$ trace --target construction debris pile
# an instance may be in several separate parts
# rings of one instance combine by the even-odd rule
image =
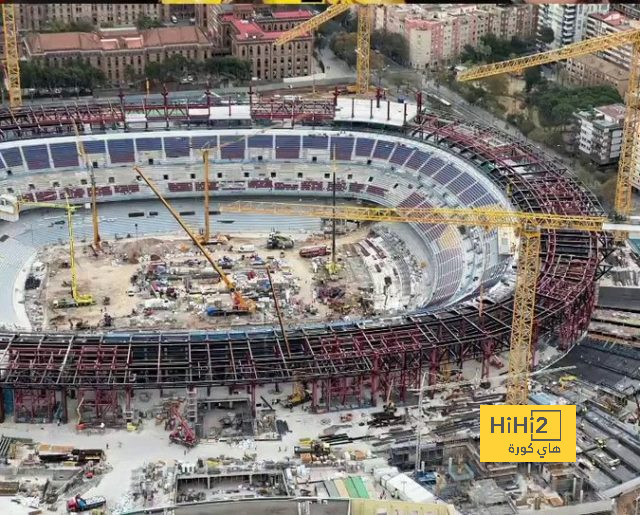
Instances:
[[[0,494],[11,497],[14,502],[35,510],[45,506],[55,512],[60,502],[82,504],[81,494],[96,485],[104,474],[110,471],[111,467],[105,462],[105,455],[101,449],[80,449],[69,446],[38,444],[29,439],[12,438],[3,436],[0,440],[0,458],[4,464],[0,468]],[[68,505],[69,511],[82,511],[73,509]],[[103,503],[93,507],[98,508],[104,505]],[[73,500],[79,497],[78,502]]]

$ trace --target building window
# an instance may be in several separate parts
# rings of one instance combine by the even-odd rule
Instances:
[[[108,183],[110,184],[114,184],[115,182],[115,178],[113,177],[109,177],[108,179]],[[138,177],[137,176],[138,180],[140,179],[139,175]]]

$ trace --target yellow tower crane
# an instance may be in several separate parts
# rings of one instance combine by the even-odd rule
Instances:
[[[95,174],[90,157],[86,153],[82,139],[80,137],[76,123],[74,121],[73,126],[75,134],[78,154],[81,158],[90,177],[91,185],[91,202],[92,216],[93,238],[93,247],[96,252],[101,249],[101,239],[99,231],[98,211],[97,202]]]
[[[532,67],[590,54],[596,52],[630,45],[632,49],[631,53],[628,89],[626,96],[626,111],[624,119],[623,138],[619,162],[615,201],[615,211],[618,218],[624,220],[628,218],[632,210],[632,190],[634,179],[638,173],[639,158],[638,151],[638,133],[640,129],[640,28],[613,34],[592,38],[565,46],[559,49],[518,58],[471,68],[458,74],[457,79],[461,81],[472,81],[504,73],[516,73]],[[618,240],[626,239],[626,231],[616,233]]]
[[[95,304],[93,296],[89,294],[80,294],[78,290],[77,267],[75,257],[75,240],[73,224],[73,215],[76,211],[76,206],[71,205],[67,196],[65,204],[56,203],[42,202],[18,201],[18,206],[19,210],[24,206],[28,206],[66,210],[69,240],[69,264],[71,276],[71,282],[70,280],[71,289],[72,303],[64,299],[55,300],[53,304],[55,308],[81,307]]]
[[[370,78],[370,44],[373,21],[373,9],[375,5],[379,5],[379,1],[369,0],[327,0],[330,6],[321,13],[286,32],[275,41],[275,45],[284,45],[305,34],[316,29],[326,22],[347,11],[352,7],[356,6],[358,15],[357,44],[356,48],[357,58],[357,70],[355,90],[356,94],[365,94],[369,92]],[[392,0],[384,4],[403,3],[396,0]]]
[[[4,56],[5,60],[5,68],[7,87],[9,95],[10,108],[16,108],[22,106],[22,99],[20,77],[19,54],[18,36],[15,13],[16,5],[8,3],[2,3],[2,17],[5,48]]]
[[[513,227],[520,238],[517,275],[510,342],[509,373],[507,381],[507,404],[527,404],[529,389],[528,381],[520,378],[526,377],[530,369],[536,294],[536,285],[539,272],[540,230],[570,230],[592,232],[620,229],[616,224],[609,224],[605,217],[595,216],[565,215],[512,211],[495,208],[396,208],[354,206],[344,205],[340,206],[242,201],[224,205],[220,208],[225,212],[270,214],[331,219],[332,218],[361,221],[388,222],[408,222],[482,227],[486,229],[501,227]]]

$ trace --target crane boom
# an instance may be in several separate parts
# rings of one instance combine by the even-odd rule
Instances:
[[[333,4],[319,14],[303,22],[281,35],[275,42],[276,45],[283,45],[318,28],[327,21],[345,12],[350,9],[352,4],[348,3]]]
[[[331,205],[285,203],[250,201],[238,201],[221,206],[221,211],[240,213],[253,213],[324,218],[329,219],[333,218],[364,221],[391,222],[408,222],[489,227],[520,227],[531,226],[543,230],[560,230],[565,229],[583,231],[602,231],[607,218],[599,216],[566,215],[513,211],[495,208],[404,208],[372,207],[345,205],[336,206],[335,211]]]
[[[191,230],[179,214],[167,201],[150,178],[147,177],[137,165],[132,168],[143,180],[156,196],[202,253],[220,277],[234,298],[234,302],[239,309],[248,309],[252,306],[244,299],[240,293],[236,291],[236,286],[232,279],[228,276],[216,262],[214,258],[209,252],[199,239]]]
[[[22,97],[20,75],[18,36],[15,17],[15,5],[8,3],[2,3],[2,18],[4,35],[5,51],[5,66],[8,85],[9,101],[11,108],[16,108],[22,106]]]
[[[593,232],[602,232],[607,218],[596,216],[562,215],[530,212],[511,211],[495,208],[397,208],[352,206],[346,205],[340,206],[267,202],[240,201],[221,206],[222,211],[231,212],[269,214],[382,222],[409,222],[463,226],[477,226],[489,228],[508,226],[517,229],[520,239],[520,247],[518,255],[518,269],[514,299],[512,325],[510,340],[509,374],[507,384],[507,404],[524,404],[528,402],[529,384],[527,380],[521,380],[529,373],[531,362],[531,349],[534,338],[534,327],[536,300],[536,285],[540,267],[540,230],[571,230]]]
[[[596,52],[627,45],[631,45],[630,71],[628,85],[621,152],[619,160],[614,207],[618,218],[627,219],[632,211],[632,187],[635,179],[636,185],[640,185],[638,177],[638,163],[640,156],[638,152],[638,135],[640,128],[640,28],[592,38],[565,46],[559,49],[495,63],[477,66],[458,74],[458,80],[467,81],[480,79],[503,73],[518,72],[537,65],[547,64]],[[621,231],[615,233],[618,241],[626,239],[628,233]]]
[[[634,43],[640,41],[640,30],[635,29],[607,35],[591,38],[562,47],[558,49],[494,63],[476,66],[461,72],[457,76],[458,81],[467,81],[476,80],[504,73],[520,72],[531,67],[555,62],[585,55],[604,50]]]

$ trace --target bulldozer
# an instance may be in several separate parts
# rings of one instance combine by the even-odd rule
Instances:
[[[296,383],[292,395],[289,395],[283,405],[287,408],[292,408],[299,405],[303,404],[311,400],[311,395],[309,391],[305,389],[304,385],[300,383]]]
[[[294,247],[294,242],[292,238],[281,234],[276,232],[271,232],[268,237],[267,242],[267,249],[276,249],[281,250],[290,249]]]

